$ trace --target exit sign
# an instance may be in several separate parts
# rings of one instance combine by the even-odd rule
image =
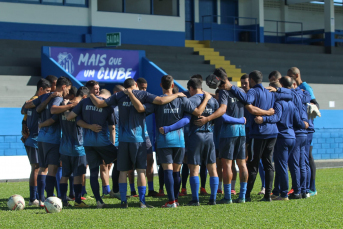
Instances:
[[[106,36],[106,46],[121,46],[121,34],[120,32],[116,32],[114,33],[107,33]]]

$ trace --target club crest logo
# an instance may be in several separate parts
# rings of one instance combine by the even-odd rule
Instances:
[[[74,70],[74,67],[73,58],[72,54],[65,52],[58,54],[58,64],[62,66],[68,73],[73,74]]]

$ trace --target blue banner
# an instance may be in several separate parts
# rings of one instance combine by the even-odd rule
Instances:
[[[102,49],[67,48],[59,47],[50,47],[50,57],[56,61],[59,65],[81,82],[85,82],[91,80],[108,83],[123,83],[128,78],[132,78],[137,79],[139,76],[139,51],[124,50]]]

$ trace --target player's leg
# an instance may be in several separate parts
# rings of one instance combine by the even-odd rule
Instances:
[[[102,190],[103,198],[108,198],[109,196],[110,189],[109,182],[109,173],[107,163],[106,165],[104,161],[103,164],[100,165],[100,175],[102,182]]]
[[[164,171],[164,179],[167,193],[169,201],[164,205],[161,207],[169,208],[176,207],[175,200],[174,187],[173,168],[173,164],[171,163],[162,163],[162,164]],[[170,150],[171,152],[171,149],[163,149],[166,150]],[[160,148],[159,150],[161,150]],[[165,150],[164,152],[166,152]]]
[[[119,175],[120,173],[117,169],[117,161],[116,159],[113,163],[112,176],[112,189],[110,193],[111,197],[114,198],[120,199],[119,184]]]
[[[135,189],[135,184],[134,180],[135,182],[134,169],[133,171],[132,169],[128,171],[128,177],[130,186],[131,194],[132,197],[138,197],[138,196]]]
[[[174,194],[176,206],[179,206],[178,199],[180,190],[181,182],[180,172],[181,168],[182,161],[179,163],[174,163],[173,166],[173,171],[174,187]]]
[[[203,162],[200,167],[200,176],[201,182],[200,195],[206,195],[208,194],[205,188],[206,187],[207,173],[207,169],[206,164],[203,163],[205,162]]]
[[[69,177],[72,173],[73,169],[73,165],[72,157],[65,155],[61,155],[60,160],[61,158],[62,166],[62,172],[63,170],[62,176],[59,183],[60,195],[61,200],[62,198],[63,207],[69,207],[70,205],[68,202],[67,198],[68,184]]]
[[[59,145],[57,144],[43,143],[44,153],[46,157],[46,162],[48,165],[48,173],[46,177],[46,187],[47,197],[53,196],[55,184],[56,182],[56,174],[60,165],[60,162]]]
[[[69,198],[71,199],[75,199],[75,195],[74,184],[74,176],[72,173],[69,178]]]
[[[220,150],[216,149],[216,158],[217,172],[219,180],[219,183],[217,192],[218,194],[222,194],[223,193],[222,189],[223,185],[222,184],[222,168],[221,159],[219,157],[219,151]]]
[[[159,186],[160,186],[159,190],[159,194],[162,196],[164,196],[164,183],[165,185],[164,176],[164,171],[162,165],[159,165],[158,173],[159,179]]]
[[[265,180],[266,186],[264,198],[263,197],[262,201],[271,201],[270,195],[271,195],[272,188],[274,176],[274,170],[273,163],[272,165],[274,147],[276,142],[276,138],[270,138],[272,139],[267,139],[265,140],[265,144],[262,150],[263,151],[262,156],[262,162],[264,167],[265,175]]]
[[[296,137],[295,143],[294,147],[290,153],[288,162],[289,170],[291,175],[292,181],[292,186],[293,192],[289,197],[293,199],[299,199],[301,198],[300,177],[300,149],[301,137]]]
[[[189,164],[188,164],[190,175],[190,183],[192,194],[192,203],[199,203],[199,196],[198,192],[200,184],[199,178],[198,173],[199,175],[199,165]]]
[[[31,147],[29,146],[25,146],[25,147],[28,157],[31,167],[30,177],[29,179],[29,183],[30,197],[29,206],[34,205],[39,206],[39,201],[37,197],[38,196],[37,187],[37,179],[39,171],[38,149],[38,148]]]
[[[240,185],[240,190],[239,197],[233,202],[240,203],[245,203],[245,198],[247,187],[248,175],[248,171],[246,165],[246,146],[245,148],[246,142],[246,137],[244,136],[238,136],[235,145],[235,149],[233,157],[235,160],[239,169]],[[234,166],[234,165],[235,164],[231,165]]]
[[[232,195],[236,195],[235,187],[237,176],[236,162],[234,159],[232,162],[231,170],[232,168],[232,173],[231,188],[231,193]]]
[[[258,166],[259,166],[259,173],[261,181],[262,186],[261,187],[261,191],[257,194],[260,195],[264,195],[265,193],[265,175],[263,166],[262,161],[261,159]]]
[[[57,193],[57,195],[60,199],[61,195],[60,187],[59,183],[60,185],[60,181],[62,177],[62,163],[61,161],[57,169],[56,176],[55,188]]]
[[[148,192],[148,196],[159,196],[159,193],[155,191],[154,190],[154,185],[153,181],[154,175],[154,162],[152,146],[150,145],[147,150],[147,166],[146,175],[148,182],[148,187],[149,191]]]
[[[299,161],[300,169],[300,186],[301,190],[302,198],[307,198],[306,191],[306,186],[307,172],[306,159],[306,152],[305,148],[307,139],[306,135],[302,137],[298,137],[301,138],[300,151],[300,163]]]
[[[209,163],[211,164],[207,164],[207,169],[209,173],[210,177],[210,183],[211,193],[210,198],[208,204],[209,205],[215,205],[216,203],[216,197],[219,183],[219,179],[218,176],[216,163]]]
[[[314,159],[312,153],[313,146],[311,144],[309,152],[309,160],[311,172],[310,185],[310,195],[315,196],[313,195],[317,195],[317,192],[315,184],[316,172],[316,165],[314,161]]]
[[[74,180],[75,198],[75,202],[74,207],[84,208],[89,207],[89,206],[82,201],[82,188],[83,176],[86,172],[87,164],[86,155],[83,156],[73,157],[73,165],[74,169],[73,170],[73,174],[75,175]]]
[[[187,195],[187,189],[186,187],[189,174],[189,168],[187,162],[187,156],[185,153],[185,155],[182,166],[181,177],[182,187],[180,195],[181,196]]]
[[[231,189],[232,169],[231,167],[232,165],[235,138],[220,138],[219,143],[219,148],[220,146],[219,153],[219,157],[221,158],[221,162],[223,170],[222,174],[223,178],[224,190],[224,197],[217,203],[220,204],[227,204],[232,203],[231,196]]]

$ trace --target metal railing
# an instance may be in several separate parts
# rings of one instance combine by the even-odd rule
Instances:
[[[211,41],[213,41],[213,24],[219,24],[218,19],[222,20],[220,19],[225,18],[232,19],[232,24],[230,23],[224,22],[226,23],[219,23],[224,25],[227,24],[232,25],[234,26],[228,30],[232,30],[233,37],[233,41],[236,42],[236,31],[254,32],[255,34],[256,43],[258,42],[257,37],[258,27],[257,22],[257,18],[243,17],[228,16],[214,15],[205,15],[203,16],[202,17],[203,39],[204,41],[205,31],[206,30],[210,30]],[[239,22],[243,20],[249,20],[253,21],[253,23],[248,25],[239,25]],[[255,27],[255,29],[251,29],[241,28],[245,26],[251,26]],[[210,17],[210,22],[205,22],[205,18],[206,19]],[[204,27],[204,24],[210,24],[210,27]]]
[[[304,33],[303,28],[303,23],[301,22],[283,21],[271,20],[265,20],[265,22],[271,22],[276,24],[276,31],[266,31],[265,29],[264,33],[269,33],[276,34],[276,35],[278,38],[280,33],[281,34],[285,36],[301,36],[301,42],[303,45],[303,37]],[[300,25],[300,31],[294,32],[294,34],[284,31],[280,31],[280,25],[278,24],[285,24],[286,27],[286,24],[296,24]]]

